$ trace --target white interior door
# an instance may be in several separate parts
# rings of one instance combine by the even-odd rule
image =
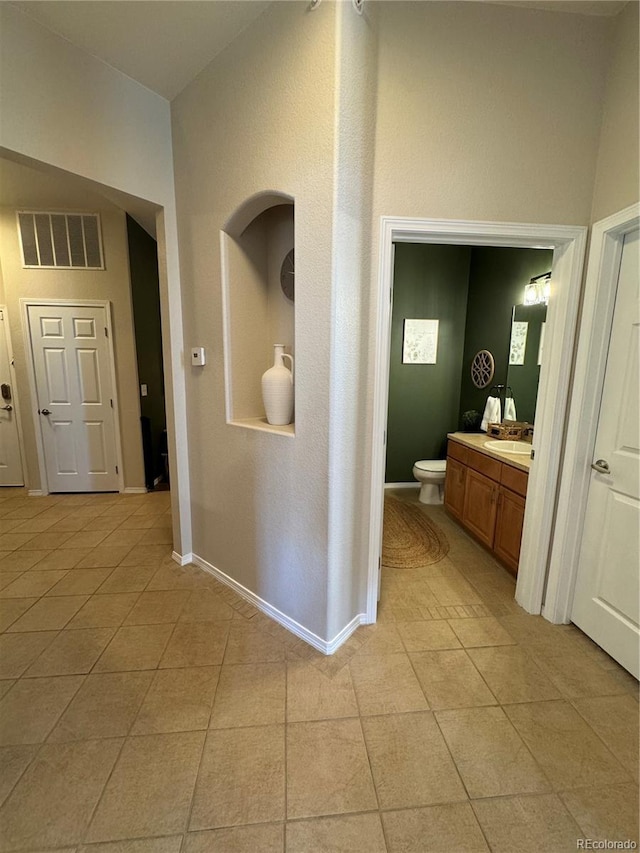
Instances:
[[[623,247],[607,363],[591,473],[584,529],[571,620],[635,676],[639,678],[640,634],[639,542],[640,522],[640,378],[639,373],[640,339],[639,232],[638,228],[625,236]]]
[[[117,454],[115,436],[110,342],[107,333],[106,309],[99,306],[50,305],[29,305],[28,310],[29,327],[48,486],[51,492],[118,491]]]
[[[0,306],[0,384],[2,392],[0,396],[0,486],[20,486],[24,485],[15,403],[13,396],[14,391],[9,352],[6,313],[4,308]]]

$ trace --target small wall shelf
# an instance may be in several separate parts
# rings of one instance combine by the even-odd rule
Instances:
[[[293,277],[294,226],[294,199],[282,193],[266,192],[247,199],[231,216],[221,234],[222,291],[223,303],[226,417],[229,425],[291,436],[295,436],[295,425],[275,426],[267,422],[262,400],[261,375],[273,365],[273,344],[281,342],[285,344],[287,352],[294,355],[295,331],[295,307],[293,295],[293,281],[282,282],[283,265],[289,264],[287,275]]]

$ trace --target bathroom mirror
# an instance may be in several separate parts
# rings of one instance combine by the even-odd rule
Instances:
[[[512,320],[511,341],[506,384],[511,387],[516,408],[516,413],[518,421],[525,421],[534,424],[541,361],[543,356],[544,336],[547,308],[545,303],[531,305],[514,305],[512,311]]]

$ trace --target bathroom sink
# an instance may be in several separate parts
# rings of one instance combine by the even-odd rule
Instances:
[[[531,450],[531,444],[521,441],[499,440],[492,440],[484,442],[484,447],[495,452],[499,452],[524,455],[530,456]]]

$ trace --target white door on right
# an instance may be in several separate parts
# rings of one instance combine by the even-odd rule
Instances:
[[[640,674],[640,561],[639,546],[640,524],[640,377],[639,373],[640,341],[639,232],[637,228],[625,236],[623,247],[608,356],[595,445],[583,536],[571,620],[637,678]]]

